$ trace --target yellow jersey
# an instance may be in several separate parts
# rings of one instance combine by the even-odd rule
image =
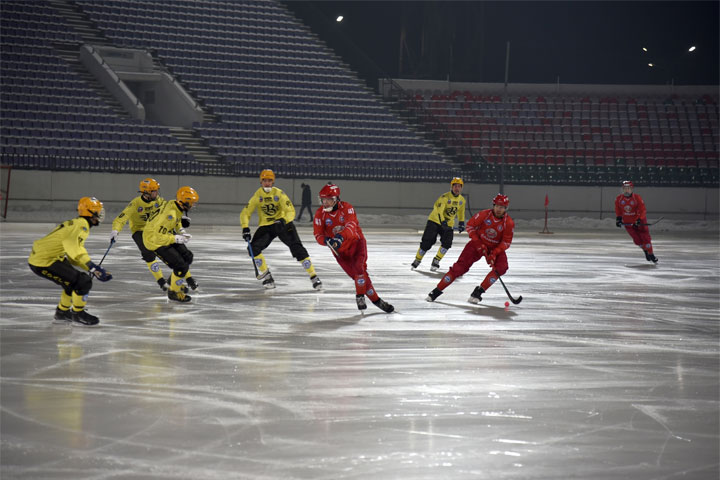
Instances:
[[[295,219],[296,212],[294,206],[287,195],[281,190],[276,187],[272,187],[271,191],[266,193],[261,186],[253,195],[246,206],[240,213],[240,223],[243,228],[248,227],[251,215],[256,209],[259,221],[258,226],[269,225],[282,218],[288,223]]]
[[[182,228],[181,221],[183,213],[178,206],[176,201],[166,201],[154,214],[148,221],[143,231],[143,242],[146,248],[152,251],[156,250],[161,247],[171,245],[175,243],[175,235],[179,233]]]
[[[33,243],[32,251],[28,260],[28,264],[38,267],[47,267],[58,261],[62,261],[67,257],[72,264],[88,271],[87,264],[91,259],[84,245],[85,241],[89,235],[90,226],[87,219],[82,217],[78,217],[59,224],[49,234]]]
[[[147,202],[143,200],[142,196],[138,196],[129,202],[123,211],[116,217],[112,223],[112,230],[121,231],[128,220],[130,224],[131,234],[143,230],[147,222],[162,205],[164,201],[163,197],[158,197],[154,200]]]
[[[466,201],[462,195],[454,196],[451,191],[449,191],[439,197],[434,204],[434,208],[427,219],[435,223],[440,224],[444,221],[447,221],[449,227],[453,227],[456,216],[457,216],[458,220],[464,222],[465,218]]]

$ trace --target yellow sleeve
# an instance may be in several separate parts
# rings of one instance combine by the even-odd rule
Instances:
[[[296,210],[295,210],[294,206],[288,196],[281,190],[280,201],[280,205],[283,210],[283,214],[282,218],[284,218],[287,223],[293,222],[295,218],[296,214]]]
[[[445,220],[443,217],[445,195],[443,194],[438,198],[434,204],[433,210],[431,212],[427,220],[433,221],[434,223],[441,224],[442,221]]]
[[[63,248],[68,259],[73,264],[87,270],[87,263],[92,260],[84,246],[85,241],[89,235],[89,226],[86,219],[80,219],[69,225],[62,241]]]
[[[465,223],[465,219],[467,202],[466,198],[461,195],[460,196],[462,199],[462,205],[459,207],[457,217],[458,215],[458,220]]]
[[[258,208],[258,196],[256,191],[243,209],[240,214],[240,223],[242,228],[246,228],[249,227],[249,223],[253,212]]]
[[[121,231],[130,218],[131,213],[133,212],[135,207],[134,205],[134,201],[131,201],[116,218],[112,221],[112,230],[116,230],[119,232]]]
[[[178,210],[172,206],[172,202],[166,202],[159,212],[151,221],[147,223],[146,227],[143,232],[143,240],[146,246],[150,250],[155,250],[163,246],[167,246],[175,243],[175,231],[178,226],[180,217]]]

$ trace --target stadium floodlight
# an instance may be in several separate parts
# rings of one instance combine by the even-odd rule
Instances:
[[[336,22],[342,22],[344,18],[342,15],[340,15],[336,18]]]
[[[694,45],[690,47],[688,51],[691,52],[695,51],[696,49],[696,45],[695,47]]]
[[[646,47],[642,47],[642,49],[644,52],[648,52],[648,49]]]
[[[654,67],[654,64],[652,63],[648,63],[649,68],[650,67]]]

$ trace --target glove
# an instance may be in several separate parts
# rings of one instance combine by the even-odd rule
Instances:
[[[112,279],[112,275],[100,266],[95,264],[91,261],[87,263],[89,273],[95,277],[102,282],[106,282]]]
[[[184,233],[186,234],[179,235],[175,235],[175,243],[180,244],[185,244],[189,242],[192,237],[190,234]]]
[[[494,267],[494,265],[496,258],[497,254],[493,251],[494,252],[489,253],[486,257],[487,264],[492,267]]]
[[[111,233],[110,237],[110,241],[111,243],[115,243],[116,242],[119,235],[119,231],[117,230],[112,230]]]
[[[485,245],[481,244],[478,247],[476,244],[476,250],[480,257],[487,256],[487,249]]]
[[[188,228],[190,225],[190,218],[184,215],[181,218],[181,224],[183,228]]]
[[[617,216],[616,219],[616,225],[618,228],[622,227],[622,218],[621,216]]]
[[[635,228],[639,228],[641,226],[642,222],[640,218],[638,218],[633,224]]]
[[[332,248],[337,251],[341,246],[344,240],[344,238],[339,234],[338,234],[331,238],[330,237],[326,238],[325,243]]]
[[[465,231],[465,222],[463,221],[459,221],[458,226],[458,233],[463,233],[461,232]]]
[[[248,242],[251,241],[251,237],[250,228],[246,227],[244,229],[243,227],[242,233],[243,239]]]

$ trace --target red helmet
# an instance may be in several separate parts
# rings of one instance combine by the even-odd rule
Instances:
[[[499,205],[503,206],[507,208],[509,205],[509,200],[508,196],[498,193],[493,200],[493,205]]]
[[[320,190],[319,195],[320,198],[331,198],[335,197],[336,198],[340,196],[340,190],[338,186],[334,184],[327,184]]]
[[[626,180],[625,179],[622,184],[623,187],[627,187],[634,188],[634,185],[632,181]]]

